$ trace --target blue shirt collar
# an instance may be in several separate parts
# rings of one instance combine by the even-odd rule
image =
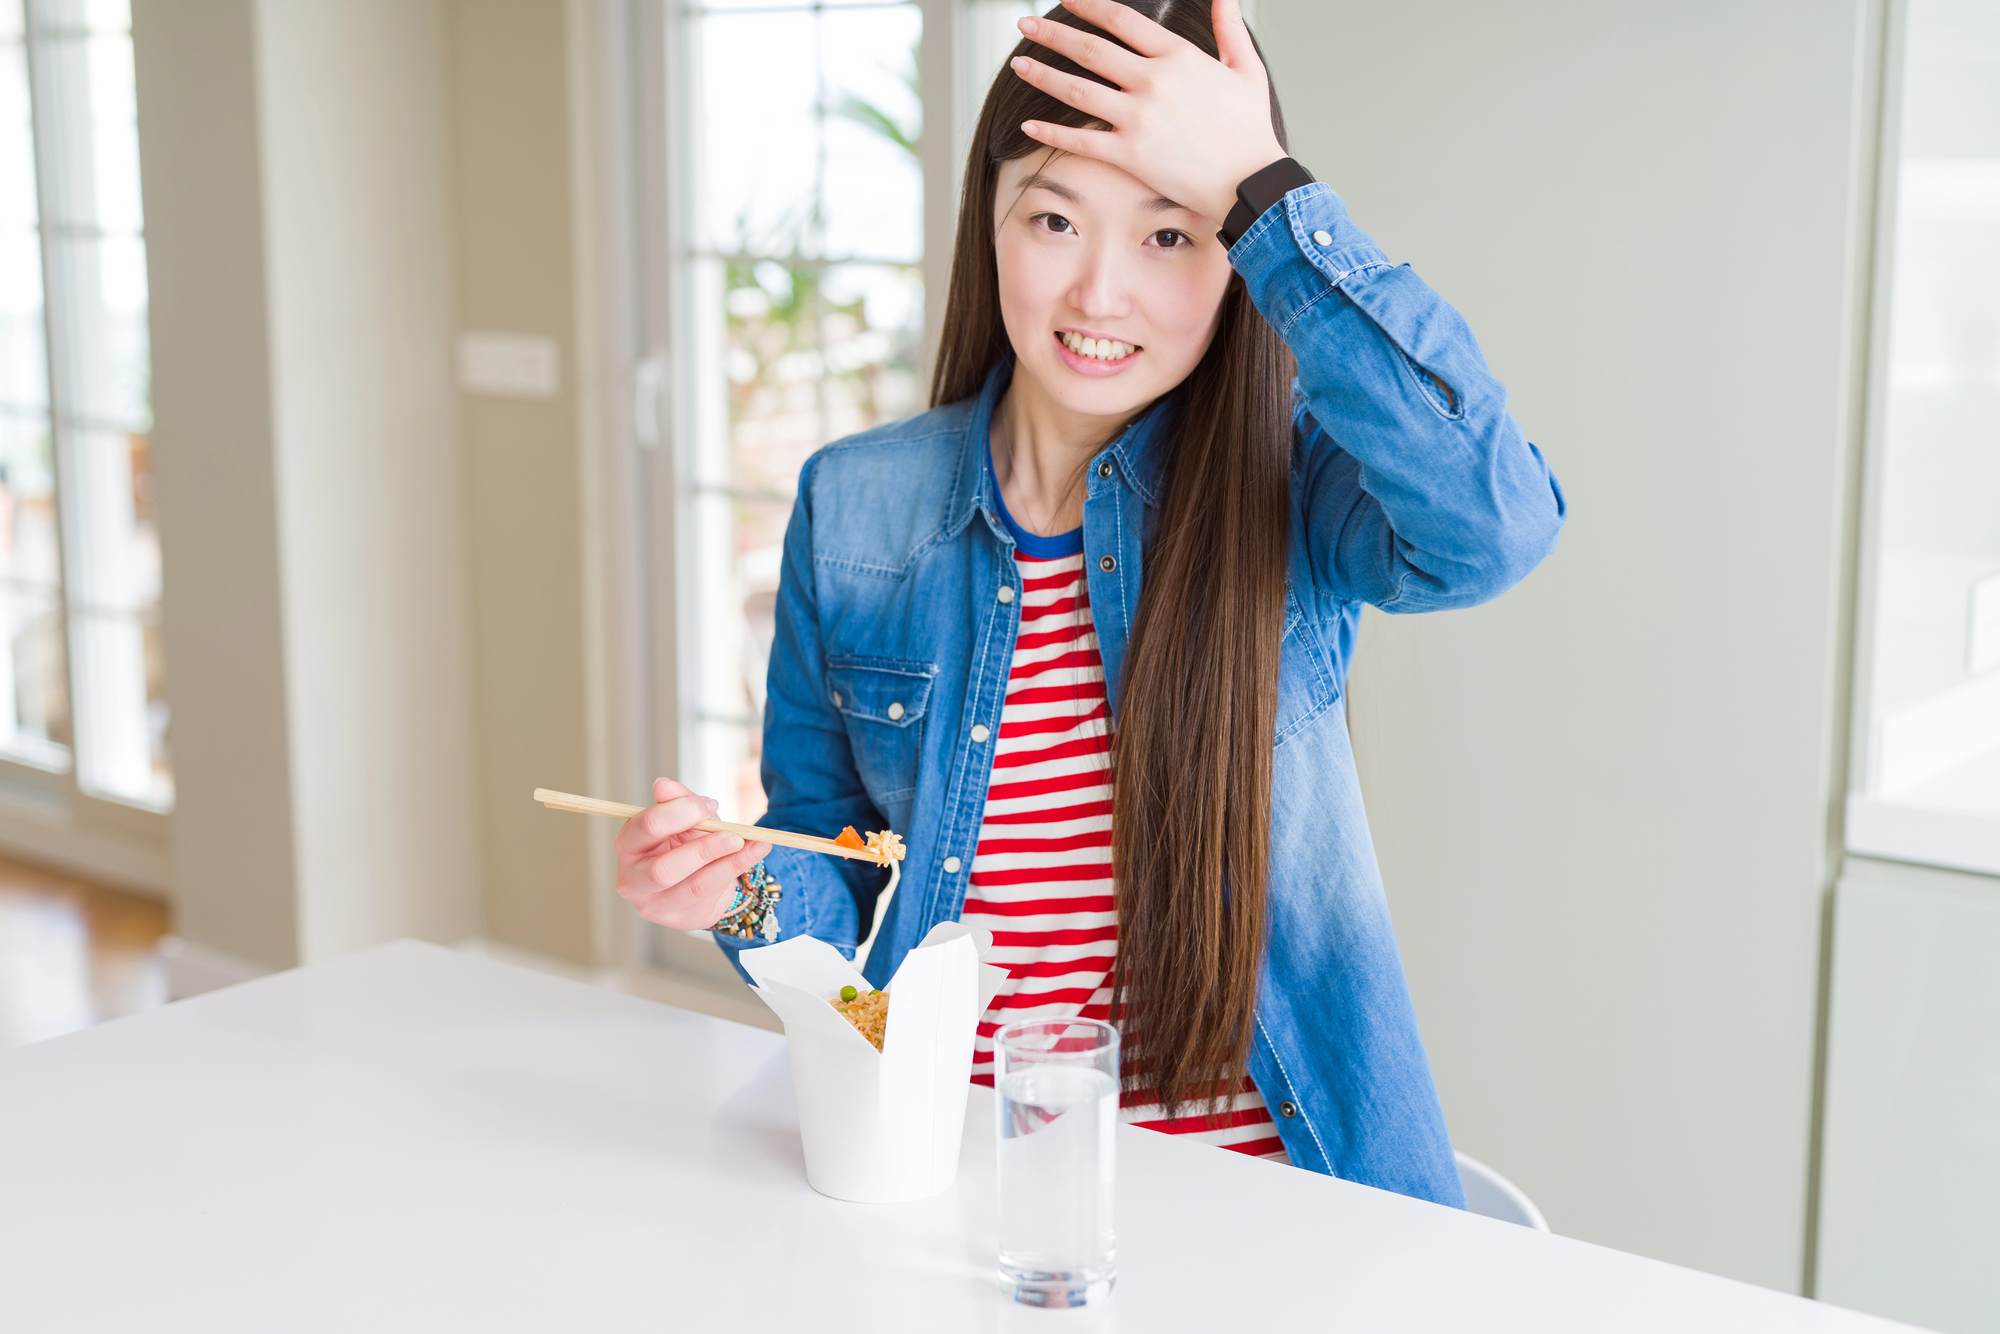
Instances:
[[[993,413],[1011,380],[1015,358],[1007,356],[990,371],[970,417],[962,443],[956,494],[965,498],[948,521],[950,533],[956,534],[976,513],[986,513],[998,532],[1019,542],[1019,536],[1001,502],[990,462],[990,430]],[[1148,506],[1158,507],[1169,443],[1167,437],[1176,395],[1172,392],[1148,407],[1102,451],[1115,459],[1119,473]]]

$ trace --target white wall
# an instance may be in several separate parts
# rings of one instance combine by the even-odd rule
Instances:
[[[1472,612],[1367,622],[1350,704],[1366,797],[1420,1018],[1457,1143],[1518,1181],[1564,1233],[1782,1289],[1799,1290],[1806,1264],[1819,955],[1835,772],[1843,753],[1845,635],[1858,256],[1864,252],[1879,15],[1868,0],[1691,0],[1673,6],[1508,0],[1262,0],[1259,17],[1300,158],[1346,197],[1358,221],[1463,309],[1573,504],[1559,554],[1502,602]]]
[[[455,940],[476,931],[478,875],[464,579],[450,352],[453,327],[440,7],[407,0],[264,0],[257,9],[260,104],[269,271],[286,648],[303,957],[309,961],[400,935]]]

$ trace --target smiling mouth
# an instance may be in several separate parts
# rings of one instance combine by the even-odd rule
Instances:
[[[1066,349],[1079,357],[1107,363],[1123,361],[1142,350],[1139,346],[1107,338],[1094,338],[1071,331],[1057,331],[1056,336]]]

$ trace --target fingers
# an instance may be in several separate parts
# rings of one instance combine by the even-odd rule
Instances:
[[[697,824],[713,817],[717,809],[717,802],[688,792],[683,794],[649,808],[628,820],[617,836],[614,844],[622,855],[642,855],[658,845],[690,830]]]
[[[646,859],[642,868],[642,882],[647,880],[661,888],[669,888],[700,873],[716,860],[733,856],[745,847],[744,841],[736,834],[714,833],[687,840],[666,848]]]
[[[1220,62],[1233,69],[1246,67],[1262,69],[1262,66],[1241,13],[1239,0],[1212,0],[1212,25],[1216,37]]]
[[[1060,71],[1028,57],[1016,57],[1010,63],[1017,75],[1043,91],[1075,108],[1108,124],[1117,125],[1121,118],[1120,113],[1129,100],[1124,93],[1078,75]]]
[[[716,858],[687,877],[650,891],[629,889],[621,884],[620,891],[646,920],[683,929],[704,929],[710,926],[731,906],[736,880],[770,852],[770,844],[755,842],[743,846],[738,852]]]
[[[1168,53],[1181,44],[1183,40],[1135,10],[1114,0],[1061,0],[1067,10],[1100,29],[1117,37],[1143,56],[1152,57]]]
[[[1119,138],[1114,132],[1076,129],[1040,121],[1023,122],[1022,130],[1031,138],[1064,152],[1095,159],[1114,165],[1122,165]]]
[[[1017,25],[1021,32],[1034,42],[1071,60],[1082,67],[1112,80],[1122,88],[1131,88],[1142,76],[1145,60],[1097,33],[1035,18],[1021,18]]]
[[[736,853],[720,857],[689,876],[682,887],[698,899],[705,901],[721,894],[722,900],[712,906],[717,915],[727,906],[727,893],[738,878],[756,864],[769,850],[769,844],[746,844]]]

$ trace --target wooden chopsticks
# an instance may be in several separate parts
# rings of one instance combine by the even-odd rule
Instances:
[[[888,865],[890,860],[886,853],[875,848],[852,848],[828,839],[779,830],[706,819],[693,827],[702,831],[736,834],[747,842],[758,841],[813,852]],[[649,808],[539,788],[534,791],[534,800],[552,809],[629,819]]]

